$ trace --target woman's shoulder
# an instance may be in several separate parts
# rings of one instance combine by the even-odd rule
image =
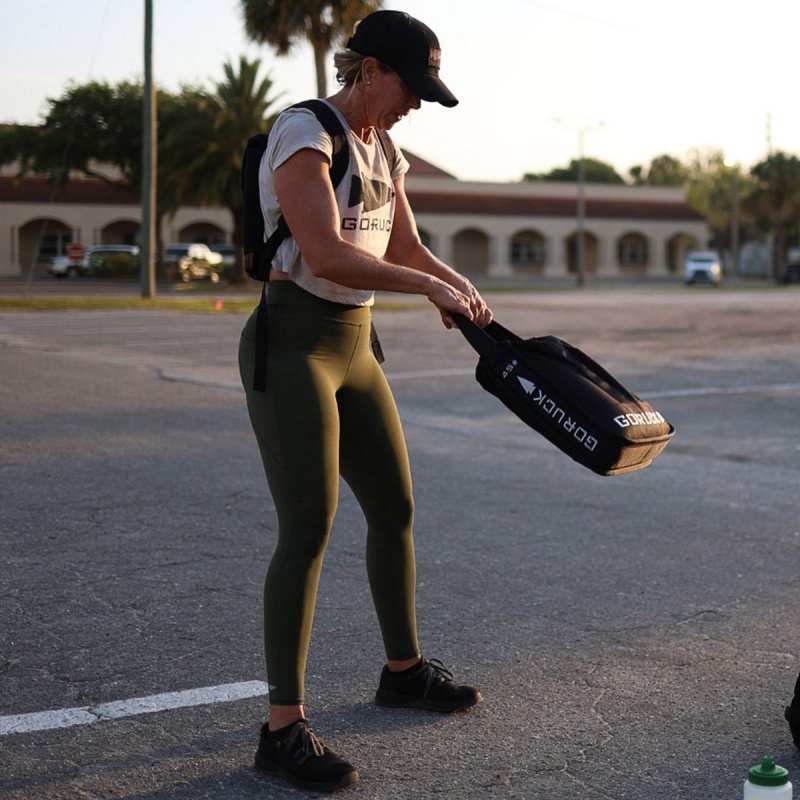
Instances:
[[[292,155],[302,149],[314,149],[325,153],[330,157],[332,150],[332,142],[319,121],[311,110],[303,108],[294,108],[290,107],[279,114],[270,132],[268,148],[273,168],[275,168]]]
[[[323,126],[312,110],[307,108],[290,106],[282,111],[277,117],[270,134],[270,138],[290,134],[295,136],[325,134]]]

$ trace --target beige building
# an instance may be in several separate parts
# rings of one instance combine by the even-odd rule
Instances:
[[[683,189],[596,184],[585,185],[583,222],[578,220],[578,186],[573,183],[524,182],[503,184],[462,182],[411,155],[412,170],[407,181],[407,190],[422,237],[438,256],[465,274],[501,277],[565,277],[576,273],[579,231],[582,226],[584,242],[584,270],[587,277],[620,278],[638,276],[663,277],[680,274],[684,256],[690,249],[705,248],[710,234],[704,218],[687,204]]]
[[[60,190],[55,190],[45,177],[28,177],[19,179],[6,174],[0,176],[0,275],[12,275],[45,273],[52,257],[66,254],[68,244],[79,243],[88,246],[100,244],[138,244],[142,217],[140,204],[131,192],[99,179],[76,179]],[[229,243],[232,231],[232,216],[226,209],[182,207],[174,217],[165,217],[163,223],[164,243],[202,241],[208,243]]]
[[[465,274],[504,278],[559,278],[575,274],[579,247],[579,229],[583,230],[584,270],[587,278],[664,277],[678,275],[686,251],[705,247],[710,233],[704,219],[687,204],[682,189],[589,184],[585,187],[582,226],[578,216],[578,186],[570,183],[474,183],[461,181],[408,152],[413,167],[405,184],[423,239],[439,257]],[[64,189],[55,190],[44,177],[15,178],[7,169],[0,177],[0,275],[44,274],[52,257],[65,254],[69,244],[133,244],[138,242],[142,208],[130,192],[98,179],[72,180]],[[227,210],[186,206],[163,221],[164,243],[201,241],[211,245],[232,241],[232,218]]]

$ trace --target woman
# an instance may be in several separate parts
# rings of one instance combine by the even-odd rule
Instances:
[[[329,173],[333,143],[311,111],[293,108],[282,113],[271,132],[259,179],[267,232],[273,231],[282,212],[292,233],[273,258],[268,295],[267,392],[253,391],[256,327],[254,314],[242,332],[240,366],[250,416],[279,518],[278,542],[265,581],[264,608],[265,647],[270,696],[270,718],[263,727],[255,766],[307,789],[330,791],[358,781],[357,770],[323,746],[309,728],[303,707],[304,675],[322,559],[336,506],[340,473],[351,488],[367,518],[367,570],[387,657],[376,695],[379,705],[447,711],[474,706],[482,697],[474,688],[457,685],[441,662],[422,659],[416,631],[412,485],[405,441],[390,389],[370,346],[370,307],[375,289],[424,295],[436,306],[447,329],[454,326],[452,314],[461,313],[486,326],[492,314],[471,283],[434,257],[420,241],[404,189],[405,157],[382,144],[375,131],[386,131],[426,100],[453,106],[458,102],[439,77],[439,40],[428,27],[403,12],[379,11],[362,20],[335,62],[342,89],[326,100],[343,122],[350,152],[350,170],[334,191]]]

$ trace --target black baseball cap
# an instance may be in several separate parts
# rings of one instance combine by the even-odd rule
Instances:
[[[365,56],[370,56],[396,71],[411,92],[422,100],[439,103],[447,107],[453,107],[459,102],[439,77],[441,50],[437,36],[431,29],[405,12],[382,10],[371,14],[357,23],[352,37],[348,40],[346,47]]]

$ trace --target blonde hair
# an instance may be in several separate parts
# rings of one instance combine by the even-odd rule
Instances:
[[[353,50],[347,49],[334,53],[334,65],[337,71],[336,75],[336,79],[339,84],[344,87],[355,87],[362,79],[362,70],[363,64],[367,57]],[[378,61],[379,68],[384,72],[390,72],[394,70]]]

